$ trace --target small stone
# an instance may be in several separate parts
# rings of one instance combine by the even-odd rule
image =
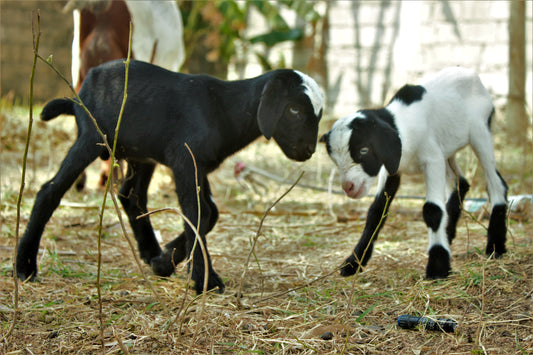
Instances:
[[[328,331],[325,332],[319,337],[323,340],[329,340],[333,339],[333,335],[334,336],[332,332]]]

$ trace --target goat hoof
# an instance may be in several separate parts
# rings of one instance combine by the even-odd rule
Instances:
[[[17,277],[22,281],[34,281],[37,274],[37,263],[35,258],[25,256],[25,252],[19,250],[19,254],[17,255],[16,270]]]
[[[22,267],[19,265],[17,265],[17,277],[22,281],[28,281],[32,282],[35,281],[37,270],[36,265],[33,269],[33,267],[28,265],[28,267]]]
[[[219,288],[215,291],[220,294],[224,293],[225,289],[225,287],[224,283],[217,273],[215,272],[210,272],[208,280],[207,291],[214,290],[212,289]],[[197,294],[199,294],[203,293],[203,280],[199,280],[201,281],[195,281],[195,287],[194,287]]]
[[[451,270],[450,256],[447,250],[443,247],[439,245],[435,245],[430,249],[429,254],[428,263],[426,269],[426,279],[442,279],[447,278]]]
[[[351,276],[357,273],[361,268],[362,267],[355,267],[355,265],[359,265],[358,264],[353,256],[351,256],[345,260],[340,269],[340,272],[341,276],[346,277]]]
[[[155,275],[163,277],[168,277],[174,273],[175,268],[170,255],[164,252],[162,255],[152,258],[150,262],[150,265]]]
[[[486,255],[493,258],[498,259],[502,257],[505,252],[506,254],[506,250],[505,246],[498,248],[493,248],[495,247],[491,245],[486,247]]]

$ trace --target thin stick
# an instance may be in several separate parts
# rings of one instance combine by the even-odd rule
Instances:
[[[380,220],[373,233],[371,237],[369,242],[365,248],[361,260],[360,260],[354,252],[354,255],[358,264],[358,267],[356,271],[356,274],[360,272],[363,268],[362,261],[365,257],[371,244],[374,240],[376,236],[378,231],[384,222],[385,219],[388,215],[388,208],[391,198],[391,196],[387,195],[389,194],[385,192],[386,201]]]
[[[252,245],[248,254],[247,259],[246,259],[237,294],[237,303],[239,307],[242,307],[241,303],[242,291],[244,280],[248,270],[248,266],[252,255],[254,254],[255,246],[260,235],[263,223],[271,209],[282,199],[296,186],[303,176],[304,171],[302,171],[296,181],[290,186],[288,190],[283,193],[274,203],[269,206],[263,215],[261,219],[255,236],[253,240]]]
[[[27,158],[33,122],[33,97],[34,81],[38,50],[41,32],[40,31],[40,11],[37,9],[37,35],[35,35],[33,16],[35,12],[32,12],[32,24],[33,46],[34,55],[30,80],[29,118],[26,139],[23,156],[21,180],[19,194],[17,200],[16,221],[15,244],[17,246],[19,242],[20,224],[20,213],[23,194],[25,186],[25,179],[27,162]],[[15,247],[13,254],[13,271],[14,293],[14,305],[13,320],[8,331],[0,341],[1,342],[11,336],[16,325],[19,311],[19,287],[17,271],[17,247]]]
[[[151,215],[156,213],[169,211],[178,214],[193,231],[199,244],[204,256],[206,261],[207,257],[205,250],[205,246],[196,227],[179,209],[170,207],[163,208],[148,212],[138,216],[137,219],[143,218]],[[176,318],[182,312],[178,311]],[[190,262],[191,258],[186,262]],[[169,327],[173,322],[167,326]]]
[[[371,237],[369,242],[366,247],[364,251],[361,259],[357,258],[357,255],[355,255],[355,252],[353,253],[356,259],[358,266],[355,274],[356,274],[363,270],[362,260],[364,260],[369,248],[371,244],[374,240],[377,234],[385,219],[388,215],[388,208],[391,198],[388,193],[385,192],[386,201],[380,220]],[[349,315],[351,314],[351,310],[353,299],[356,278],[354,277],[352,280],[352,286],[350,290],[350,293],[348,301],[347,310],[347,314]]]
[[[198,171],[196,162],[195,157],[192,151],[187,143],[185,143],[185,146],[189,152],[193,161],[195,174],[195,183],[197,202],[197,207],[198,211],[197,216],[197,224],[195,234],[196,236],[195,241],[191,250],[190,258],[193,265],[192,269],[190,267],[191,273],[194,266],[194,253],[196,248],[197,242],[200,243],[200,246],[204,263],[204,279],[203,290],[201,300],[201,305],[198,320],[201,319],[204,311],[206,299],[207,288],[209,276],[209,266],[207,252],[206,248],[201,239],[201,235],[199,234],[201,217],[201,213],[200,190],[198,179]],[[189,353],[192,349],[192,345],[196,342],[200,328],[200,322],[198,321],[193,337],[189,347]]]
[[[97,241],[97,274],[96,285],[99,309],[100,333],[102,353],[105,353],[104,336],[103,306],[102,302],[101,285],[101,258],[102,260],[101,246],[103,218],[105,210],[105,207],[108,191],[113,195],[112,190],[110,190],[110,186],[113,179],[113,169],[115,169],[115,153],[118,136],[118,132],[122,118],[127,97],[127,88],[129,73],[129,67],[131,51],[132,27],[130,22],[129,42],[127,60],[124,62],[125,66],[125,77],[123,99],[117,122],[113,144],[113,148],[110,155],[111,157],[111,171],[106,182],[105,190],[99,216],[99,229]],[[109,145],[106,139],[106,145],[109,150]],[[117,208],[117,213],[120,214],[120,210]],[[119,219],[122,223],[120,216]]]

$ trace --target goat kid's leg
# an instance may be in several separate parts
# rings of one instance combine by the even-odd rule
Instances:
[[[147,212],[147,192],[156,164],[146,163],[129,162],[127,172],[127,176],[120,190],[119,198],[126,212],[136,240],[141,258],[149,265],[153,258],[160,256],[162,251],[156,238],[150,220],[148,216],[137,220],[138,216]]]
[[[389,207],[398,189],[400,182],[400,175],[393,175],[387,176],[383,187],[378,189],[379,192],[369,209],[365,226],[362,236],[351,255],[342,264],[340,272],[342,276],[348,276],[353,275],[358,272],[366,265],[372,254],[374,243],[378,235],[386,220]],[[380,181],[384,178],[380,175]]]
[[[453,157],[448,160],[448,174],[454,181],[455,189],[451,194],[446,204],[446,209],[448,216],[448,223],[446,227],[446,233],[448,237],[449,244],[451,244],[456,235],[456,229],[458,221],[461,215],[463,205],[465,197],[470,187],[468,181],[463,176]]]
[[[89,164],[97,158],[101,149],[96,143],[86,144],[78,139],[71,148],[62,162],[59,170],[53,178],[42,186],[36,197],[29,221],[24,234],[19,243],[17,253],[16,271],[19,279],[24,280],[29,279],[33,281],[37,274],[37,257],[40,241],[46,224],[59,204],[63,196]]]
[[[182,232],[178,237],[165,245],[165,253],[151,266],[157,269],[156,275],[164,276],[169,276],[174,270],[176,265],[177,265],[190,256],[187,247],[187,236],[185,232]],[[208,228],[206,234],[210,232],[218,220],[218,210],[211,196],[210,186],[206,178],[204,184],[199,188],[204,192],[206,197],[205,200],[209,206],[205,211],[201,211],[201,214],[209,213],[209,219]]]
[[[486,254],[490,256],[492,255],[497,258],[506,252],[506,235],[507,229],[506,225],[507,203],[507,185],[497,170],[492,143],[492,138],[488,126],[483,126],[478,129],[477,134],[472,137],[471,145],[482,165],[485,175],[487,185],[487,189],[492,209],[488,228],[487,239]]]
[[[423,208],[423,217],[428,229],[429,240],[428,255],[428,261],[426,269],[426,278],[433,279],[445,278],[449,275],[451,268],[451,255],[448,237],[445,231],[445,227],[447,224],[447,215],[444,206],[446,184],[445,173],[445,165],[438,162],[426,166],[426,176],[427,192],[426,201]]]
[[[155,270],[169,271],[173,272],[176,264],[192,253],[192,264],[191,277],[195,284],[195,291],[199,294],[203,292],[205,280],[205,267],[207,263],[207,290],[218,288],[218,292],[222,293],[225,287],[223,281],[213,269],[206,242],[206,234],[212,229],[218,218],[218,211],[211,198],[210,193],[210,188],[206,177],[201,179],[199,198],[200,198],[200,211],[198,211],[198,205],[195,184],[187,184],[182,178],[179,184],[176,182],[176,189],[183,214],[185,215],[194,226],[198,226],[198,212],[200,212],[200,221],[198,233],[205,248],[205,259],[200,243],[196,241],[196,234],[192,228],[184,221],[184,227],[185,231],[176,239],[166,245],[164,253],[160,257],[153,260],[152,265],[154,272],[159,273]],[[175,173],[175,180],[178,181],[177,175]]]
[[[487,239],[486,254],[498,258],[502,256],[506,251],[506,235],[507,229],[506,225],[507,207],[507,185],[497,170],[494,174],[489,178],[494,181],[495,188],[488,188],[492,208],[487,235]],[[489,180],[488,175],[486,180]]]

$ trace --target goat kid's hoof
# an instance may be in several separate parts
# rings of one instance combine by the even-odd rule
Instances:
[[[426,279],[443,279],[448,277],[451,270],[450,256],[447,250],[443,247],[439,245],[435,245],[430,249],[429,254],[428,263],[426,269]]]
[[[224,293],[225,289],[225,287],[224,283],[220,277],[219,276],[219,275],[214,272],[209,274],[207,289],[207,291],[208,291],[216,289],[216,293],[220,294]],[[203,280],[199,281],[195,281],[195,286],[194,288],[197,294],[199,294],[203,293]]]
[[[498,259],[502,257],[505,252],[506,254],[506,250],[505,245],[502,249],[502,247],[498,248],[495,249],[493,246],[487,246],[486,251],[487,252],[485,252],[487,256],[493,258]]]
[[[29,282],[35,281],[35,280],[37,273],[37,267],[36,263],[33,263],[29,262],[25,263],[20,260],[17,260],[17,271],[16,269],[17,277],[22,281],[31,281]]]
[[[345,260],[340,269],[340,272],[341,276],[346,277],[351,276],[355,274],[363,268],[358,264],[353,256],[351,256]]]
[[[150,262],[150,265],[155,275],[163,277],[168,277],[173,274],[175,270],[175,266],[172,262],[170,254],[164,253],[159,256],[152,258]]]

